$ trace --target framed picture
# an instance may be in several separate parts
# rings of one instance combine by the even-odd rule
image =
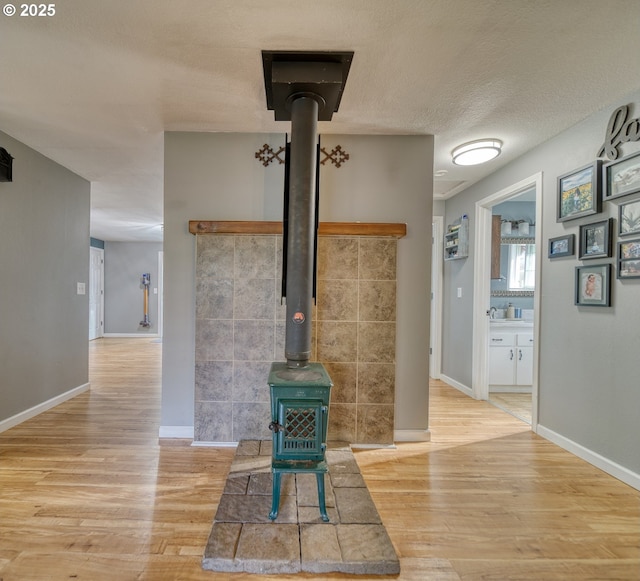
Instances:
[[[631,259],[635,259],[640,260],[640,239],[633,239],[635,240],[622,241],[618,243],[618,260]]]
[[[604,197],[607,200],[635,193],[640,191],[640,152],[638,152],[618,160],[608,163],[604,166],[602,174]]]
[[[622,241],[618,243],[618,251],[617,255],[618,261],[618,270],[617,279],[635,278],[640,278],[640,239],[630,240]]]
[[[640,234],[640,199],[619,205],[619,213],[618,232],[620,236],[624,236],[636,234]]]
[[[611,264],[601,264],[597,265],[581,266],[576,267],[575,284],[575,304],[579,306],[600,306],[607,307],[611,305]]]
[[[640,260],[622,260],[618,262],[618,273],[617,278],[620,279],[636,278],[640,278]]]
[[[587,166],[563,175],[558,178],[557,222],[560,222],[598,213],[602,210],[601,181],[601,172],[602,162],[599,160]]]
[[[613,218],[580,226],[580,233],[579,254],[578,258],[582,260],[586,259],[610,257],[612,254],[612,224]]]
[[[574,247],[575,233],[562,236],[549,239],[548,256],[550,259],[569,256],[574,256]]]

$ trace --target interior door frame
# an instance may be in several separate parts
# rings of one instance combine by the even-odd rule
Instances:
[[[537,432],[538,400],[539,334],[540,312],[541,265],[543,252],[542,239],[542,171],[476,202],[475,213],[476,225],[474,243],[475,250],[474,277],[472,377],[472,395],[477,399],[487,400],[489,396],[488,372],[489,358],[488,342],[489,332],[489,318],[486,313],[490,306],[491,240],[492,207],[529,189],[535,188],[536,196],[536,215],[535,244],[537,249],[535,263],[536,291],[534,297],[534,327],[532,406],[532,431]]]
[[[163,301],[164,293],[163,289],[164,267],[164,251],[158,251],[158,270],[157,303],[158,307],[157,318],[157,332],[159,337],[163,337]]]
[[[443,307],[442,303],[443,289],[443,267],[444,263],[443,244],[444,216],[432,216],[432,248],[431,279],[431,289],[430,336],[429,376],[434,379],[439,379],[441,374],[442,356],[442,315]]]
[[[89,328],[89,340],[92,340],[100,338],[104,336],[104,249],[90,246],[90,256],[96,254],[99,256],[100,260],[98,271],[99,277],[97,306],[96,319],[98,323],[96,337],[91,336],[93,329]],[[90,258],[90,270],[89,301],[89,307],[91,310],[91,302],[92,296],[95,291],[94,285],[90,283],[94,280],[92,269],[93,271],[93,262]],[[91,316],[88,317],[91,323]]]

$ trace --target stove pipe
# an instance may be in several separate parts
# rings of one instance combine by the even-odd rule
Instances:
[[[314,278],[316,230],[315,184],[317,165],[317,121],[330,121],[339,106],[354,52],[262,51],[267,109],[275,111],[275,121],[291,121],[291,140],[290,144],[288,221],[286,257],[286,324],[285,355],[288,368],[303,368],[308,366],[311,353],[312,301]]]
[[[286,322],[285,355],[288,368],[307,367],[311,353],[312,300],[314,275],[315,217],[315,198],[317,126],[319,104],[314,95],[306,95],[292,98],[291,107],[291,131],[288,220],[286,288]]]

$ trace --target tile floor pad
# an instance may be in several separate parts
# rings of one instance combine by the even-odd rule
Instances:
[[[315,474],[283,474],[278,518],[272,522],[268,517],[271,506],[271,441],[244,440],[238,446],[215,517],[202,562],[203,569],[221,572],[244,572],[266,574],[279,574],[303,572],[320,573],[337,572],[358,575],[394,575],[400,572],[399,559],[372,500],[349,446],[330,444],[326,454],[329,471],[325,478],[326,502],[330,523],[325,523],[320,519]]]

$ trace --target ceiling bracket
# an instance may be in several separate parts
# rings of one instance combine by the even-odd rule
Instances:
[[[276,121],[291,121],[291,102],[300,97],[310,97],[318,101],[318,121],[330,121],[334,112],[338,110],[354,53],[347,51],[321,51],[317,52],[293,51],[262,51],[267,108],[274,111]]]

